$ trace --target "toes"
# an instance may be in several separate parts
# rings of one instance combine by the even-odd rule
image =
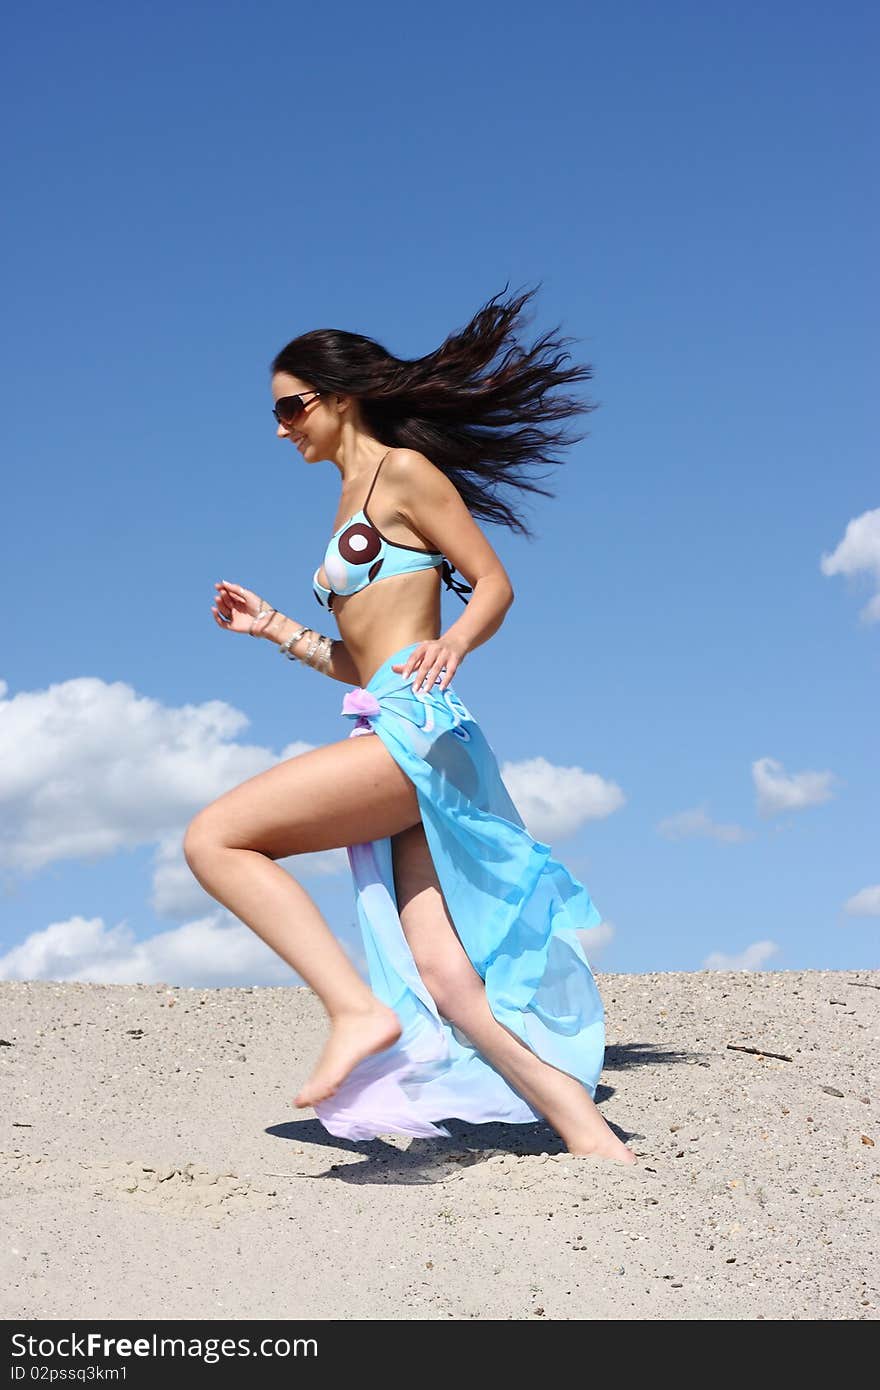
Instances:
[[[316,1085],[308,1090],[301,1091],[294,1100],[294,1105],[300,1108],[306,1108],[326,1099],[336,1093],[339,1082],[332,1085]]]

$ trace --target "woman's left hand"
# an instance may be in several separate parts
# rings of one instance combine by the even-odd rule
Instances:
[[[440,680],[439,690],[442,694],[450,684],[468,649],[460,640],[451,640],[445,636],[437,640],[419,643],[404,663],[393,664],[391,669],[402,674],[405,681],[413,671],[417,673],[413,681],[413,687],[416,691],[433,689],[437,677],[445,670]]]

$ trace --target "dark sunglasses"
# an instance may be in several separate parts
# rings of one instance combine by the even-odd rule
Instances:
[[[277,422],[285,427],[291,424],[301,414],[305,407],[307,397],[312,398],[322,395],[321,391],[315,391],[310,393],[306,393],[306,397],[300,395],[287,396],[276,401],[272,411]]]

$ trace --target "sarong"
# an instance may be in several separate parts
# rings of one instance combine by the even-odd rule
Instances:
[[[579,933],[603,920],[585,887],[526,828],[502,780],[495,754],[479,725],[450,684],[445,691],[414,691],[412,674],[405,680],[391,665],[402,664],[418,643],[412,643],[386,659],[366,686],[345,693],[341,714],[356,721],[350,736],[377,735],[416,788],[425,835],[447,910],[471,963],[482,979],[493,1016],[539,1057],[580,1081],[592,1098],[604,1063],[605,1034],[603,1005]],[[332,1095],[312,1107],[325,1128],[334,1135],[358,1141],[384,1134],[451,1137],[441,1120],[523,1123],[543,1118],[452,1022],[442,1018],[418,971],[398,914],[390,837],[348,846],[357,913],[371,989],[399,1018],[403,1033],[392,1047],[361,1060]]]

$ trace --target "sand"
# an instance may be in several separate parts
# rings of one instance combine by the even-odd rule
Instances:
[[[0,1053],[4,1107],[0,1209],[0,1314],[3,1318],[630,1319],[872,1319],[878,1316],[880,1137],[876,1091],[880,972],[597,974],[607,1013],[608,1052],[597,1099],[607,1120],[639,1155],[633,1168],[566,1155],[553,1131],[543,1124],[474,1126],[451,1120],[451,1139],[384,1138],[357,1144],[335,1139],[291,1100],[320,1052],[326,1024],[317,998],[305,988],[187,988],[40,982],[0,982]]]

